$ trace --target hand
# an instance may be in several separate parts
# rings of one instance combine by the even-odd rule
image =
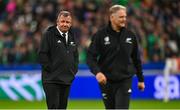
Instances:
[[[140,91],[144,91],[145,87],[145,86],[144,82],[138,82],[138,88]]]
[[[105,76],[102,72],[98,72],[96,75],[96,77],[97,81],[101,84],[106,84],[107,80]]]

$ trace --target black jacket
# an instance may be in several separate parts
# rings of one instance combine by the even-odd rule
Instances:
[[[110,25],[108,25],[108,26],[100,30],[92,37],[92,41],[88,50],[87,60],[87,64],[88,64],[92,73],[96,75],[98,71],[104,73],[108,80],[113,81],[119,81],[127,78],[131,78],[135,73],[137,76],[139,81],[142,82],[144,81],[141,64],[139,49],[137,40],[136,36],[132,32],[125,28],[121,28],[121,32],[116,32],[112,29]]]
[[[65,41],[57,29],[56,26],[51,26],[53,27],[49,27],[45,33],[44,32],[41,40],[40,47],[38,53],[39,57],[39,61],[42,67],[42,79],[43,83],[55,83],[66,84],[70,85],[74,78],[74,77],[77,72],[78,68],[78,57],[77,44],[75,41],[74,37],[75,37],[73,32],[71,31],[72,30],[68,31],[68,42],[66,45]]]

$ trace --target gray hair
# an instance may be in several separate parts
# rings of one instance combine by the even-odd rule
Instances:
[[[126,7],[121,5],[113,5],[113,6],[109,8],[109,14],[112,15],[112,14],[117,12],[119,10],[126,10]]]
[[[61,16],[66,17],[70,16],[71,17],[72,17],[71,13],[68,11],[60,11],[58,14],[56,21],[57,23],[58,21],[59,20]]]
[[[71,16],[71,13],[68,11],[60,11],[58,15],[58,19],[62,14],[62,16],[67,17],[67,16]]]

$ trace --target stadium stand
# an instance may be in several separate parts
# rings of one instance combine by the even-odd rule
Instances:
[[[179,46],[180,48],[180,11],[178,11],[180,8],[180,4],[179,0],[165,0],[167,1],[159,0],[94,0],[39,0],[37,3],[36,0],[0,0],[0,64],[4,65],[25,64],[37,64],[37,54],[36,54],[41,37],[41,33],[49,26],[56,21],[56,15],[58,11],[63,9],[71,11],[73,14],[74,19],[73,28],[77,33],[77,37],[79,44],[79,51],[80,55],[79,60],[81,64],[84,64],[86,59],[86,50],[91,38],[92,34],[96,32],[101,27],[108,23],[108,19],[106,15],[108,7],[116,3],[122,4],[128,6],[128,21],[127,26],[134,31],[135,31],[139,38],[142,48],[142,55],[143,63],[156,62],[164,62],[166,58],[173,56],[179,56],[180,51]]]

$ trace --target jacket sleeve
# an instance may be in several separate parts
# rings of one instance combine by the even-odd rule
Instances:
[[[92,37],[91,43],[88,49],[87,56],[87,63],[89,67],[91,72],[95,75],[99,72],[100,72],[100,69],[97,63],[99,61],[97,61],[99,53],[99,45],[100,43],[98,39],[99,37],[97,33]]]
[[[134,46],[132,54],[132,57],[133,63],[136,69],[136,74],[138,78],[139,83],[140,82],[144,82],[144,78],[142,70],[142,66],[140,56],[140,49],[138,41],[136,36],[134,34],[134,39],[135,43],[134,41]]]
[[[49,62],[50,64],[49,55],[49,48],[50,50],[48,40],[48,36],[50,36],[50,33],[49,32],[45,32],[45,34],[44,32],[41,39],[40,46],[38,52],[38,58],[39,62],[41,65],[43,70],[50,71],[50,67]]]
[[[78,47],[77,40],[75,40],[76,44],[77,44],[76,49],[74,53],[75,64],[76,72],[78,71],[79,58]]]

